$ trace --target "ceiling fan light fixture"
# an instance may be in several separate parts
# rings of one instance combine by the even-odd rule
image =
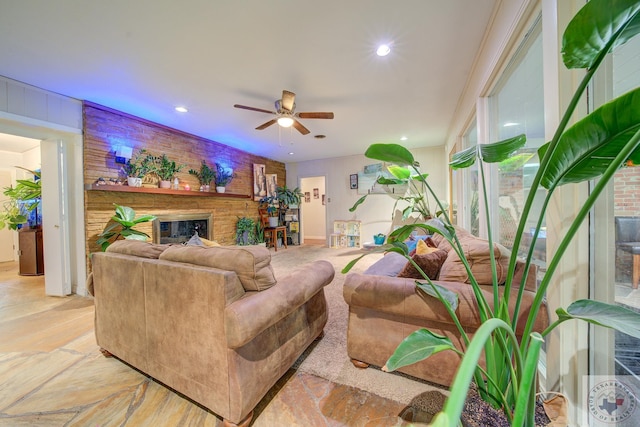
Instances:
[[[277,119],[277,123],[282,127],[283,127],[287,128],[292,126],[294,121],[291,117],[286,116],[282,116]]]

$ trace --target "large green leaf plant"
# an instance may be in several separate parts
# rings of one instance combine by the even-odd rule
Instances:
[[[562,59],[568,68],[586,68],[586,73],[571,101],[552,139],[538,150],[540,165],[525,202],[515,238],[503,293],[499,293],[497,279],[493,284],[493,310],[482,295],[470,269],[452,223],[445,214],[442,219],[404,226],[390,233],[382,250],[400,252],[409,259],[404,241],[417,228],[440,234],[451,244],[467,269],[476,297],[482,324],[471,340],[456,318],[457,295],[434,283],[423,274],[425,281],[415,283],[420,293],[440,299],[452,317],[465,343],[465,353],[458,350],[449,339],[422,329],[407,337],[388,360],[384,369],[391,371],[424,359],[437,352],[450,350],[464,356],[443,409],[431,422],[437,426],[457,426],[470,385],[474,381],[482,398],[503,411],[512,426],[534,426],[536,370],[541,346],[545,337],[563,322],[576,319],[620,331],[640,339],[640,315],[625,308],[588,299],[576,301],[567,307],[556,310],[557,319],[541,333],[534,332],[533,327],[548,287],[567,248],[599,196],[619,168],[640,165],[640,88],[636,88],[604,105],[567,129],[570,118],[597,68],[612,48],[622,44],[640,32],[640,0],[591,0],[576,14],[563,34]],[[515,334],[516,322],[519,317],[524,285],[513,283],[517,255],[537,190],[543,186],[547,191],[536,225],[525,261],[524,281],[531,263],[536,239],[540,231],[544,214],[555,190],[563,185],[596,179],[593,189],[571,224],[550,259],[527,318],[522,340],[518,341]],[[526,142],[525,136],[521,135],[504,141],[472,147],[456,154],[449,165],[455,169],[470,167],[476,162],[500,164],[510,159]],[[393,163],[389,171],[399,178],[413,176],[422,181],[428,192],[439,202],[410,152],[398,144],[372,144],[364,154],[370,158]],[[488,207],[486,213],[490,245],[493,245]],[[508,306],[515,292],[515,312],[510,316]],[[478,364],[483,351],[487,367],[481,368]],[[493,276],[497,278],[495,260],[491,250]],[[360,258],[349,263],[342,271],[347,272]],[[484,189],[484,167],[478,167]],[[519,291],[511,292],[512,286],[519,286]]]
[[[40,171],[34,171],[20,167],[16,167],[26,171],[34,176],[34,180],[27,179],[21,180],[17,180],[15,188],[12,186],[3,188],[3,194],[9,198],[2,203],[2,211],[0,211],[0,230],[6,227],[12,230],[17,230],[19,226],[28,222],[27,214],[37,208],[41,197],[42,188],[41,185],[41,175]],[[36,202],[26,204],[23,202]]]
[[[157,217],[153,215],[144,215],[137,217],[135,211],[130,207],[118,205],[114,203],[115,209],[115,215],[111,217],[112,222],[107,225],[101,234],[99,234],[96,242],[104,252],[108,247],[112,243],[120,238],[145,241],[151,236],[133,228],[139,224],[155,220]]]

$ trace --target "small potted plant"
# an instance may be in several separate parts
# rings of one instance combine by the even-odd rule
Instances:
[[[215,162],[216,169],[214,172],[214,179],[216,187],[216,191],[219,193],[224,193],[227,185],[237,176],[231,168],[225,168],[221,163]]]
[[[240,246],[250,245],[254,243],[256,239],[255,232],[256,228],[256,224],[254,219],[246,217],[239,217],[236,226],[236,244]]]
[[[266,211],[268,215],[269,225],[271,227],[277,227],[279,222],[278,213],[278,204],[279,202],[277,197],[273,196],[266,196],[261,198],[259,202],[263,210],[266,205]]]
[[[190,169],[189,173],[197,178],[199,182],[200,186],[200,191],[209,191],[211,182],[214,178],[215,174],[214,170],[210,167],[208,165],[205,160],[202,160],[200,170]]]
[[[259,220],[256,224],[255,234],[255,238],[256,244],[262,246],[266,246],[266,243],[264,233],[264,228],[261,222]]]
[[[171,182],[174,177],[176,173],[180,172],[185,166],[184,164],[179,164],[174,161],[169,159],[165,153],[160,156],[154,157],[154,171],[157,175],[160,180],[159,185],[160,188],[171,188]]]
[[[145,149],[141,149],[134,157],[128,160],[122,169],[127,178],[127,182],[130,187],[142,187],[142,178],[153,169],[153,156],[148,153]]]

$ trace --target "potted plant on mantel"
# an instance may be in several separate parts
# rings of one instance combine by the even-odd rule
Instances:
[[[142,187],[142,178],[153,169],[154,157],[148,153],[146,149],[140,149],[134,157],[128,160],[122,168],[123,173],[126,175],[128,187]]]
[[[171,183],[174,178],[176,173],[180,172],[185,166],[184,164],[179,164],[174,161],[169,159],[165,153],[160,156],[154,156],[154,167],[153,172],[155,172],[160,180],[159,185],[160,188],[171,188]]]
[[[226,187],[237,175],[231,168],[225,168],[221,163],[215,162],[216,169],[214,172],[214,179],[216,187],[216,192],[221,193],[225,193]]]
[[[539,355],[544,338],[563,322],[574,319],[617,330],[640,339],[640,314],[621,306],[588,299],[575,301],[566,308],[556,309],[557,319],[541,333],[533,332],[534,324],[548,289],[567,249],[599,196],[619,169],[640,164],[640,88],[636,88],[600,107],[569,128],[567,126],[593,75],[612,48],[626,42],[640,32],[640,0],[613,2],[609,0],[590,0],[570,22],[563,36],[563,62],[569,68],[586,68],[585,75],[569,104],[552,139],[538,150],[540,162],[538,171],[531,184],[515,236],[505,284],[498,289],[497,279],[493,280],[494,305],[490,305],[478,287],[450,218],[445,213],[441,220],[432,219],[422,223],[402,226],[388,235],[387,242],[379,251],[395,251],[407,257],[425,279],[416,283],[417,291],[426,298],[437,298],[458,326],[458,295],[431,281],[409,256],[405,242],[415,228],[439,234],[447,240],[462,260],[477,298],[477,307],[482,323],[471,339],[466,331],[457,326],[466,348],[463,353],[447,338],[424,329],[412,333],[400,344],[383,369],[390,371],[419,361],[439,352],[449,350],[463,356],[443,409],[432,421],[433,426],[458,426],[471,382],[475,383],[479,395],[489,404],[502,410],[510,426],[533,426],[536,403],[536,375]],[[518,250],[529,218],[536,221],[522,277],[526,278],[547,207],[555,190],[563,185],[596,179],[593,189],[562,237],[555,253],[547,255],[549,261],[528,314],[522,314],[526,319],[521,343],[516,338],[516,320],[520,318],[523,283],[513,283]],[[454,155],[450,164],[453,169],[470,167],[478,160],[482,186],[485,187],[483,163],[499,163],[508,159],[526,143],[525,135],[496,143],[477,145]],[[394,144],[373,144],[365,154],[368,158],[393,163],[388,169],[398,179],[412,178],[421,181],[444,213],[445,208],[436,196],[411,153],[402,146]],[[542,186],[547,191],[538,218],[530,218],[535,195]],[[489,248],[493,246],[489,207],[485,204],[489,241]],[[494,252],[490,251],[493,276],[497,276]],[[343,274],[350,270],[360,258],[351,261],[343,270]],[[486,369],[480,369],[479,360],[484,351]],[[598,283],[597,286],[614,286],[610,283]]]
[[[210,167],[208,165],[205,160],[202,160],[200,170],[190,169],[189,173],[197,178],[199,182],[200,186],[200,191],[209,191],[211,182],[214,178],[215,174],[214,170]]]

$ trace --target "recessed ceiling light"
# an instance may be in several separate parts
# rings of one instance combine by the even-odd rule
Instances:
[[[189,111],[188,110],[186,107],[182,106],[179,106],[175,107],[175,109],[177,112],[185,113]]]
[[[316,135],[314,135],[314,138],[319,139],[327,138],[326,137],[326,135],[320,134]]]
[[[520,123],[512,122],[508,122],[504,124],[503,127],[507,127],[518,126],[519,124]]]
[[[294,155],[294,152],[290,152],[287,154],[291,155]]]
[[[390,46],[386,44],[382,44],[377,48],[376,52],[378,56],[385,56],[389,54],[391,49],[390,50]]]
[[[402,141],[406,141],[408,138],[405,136],[403,136],[399,139]]]

